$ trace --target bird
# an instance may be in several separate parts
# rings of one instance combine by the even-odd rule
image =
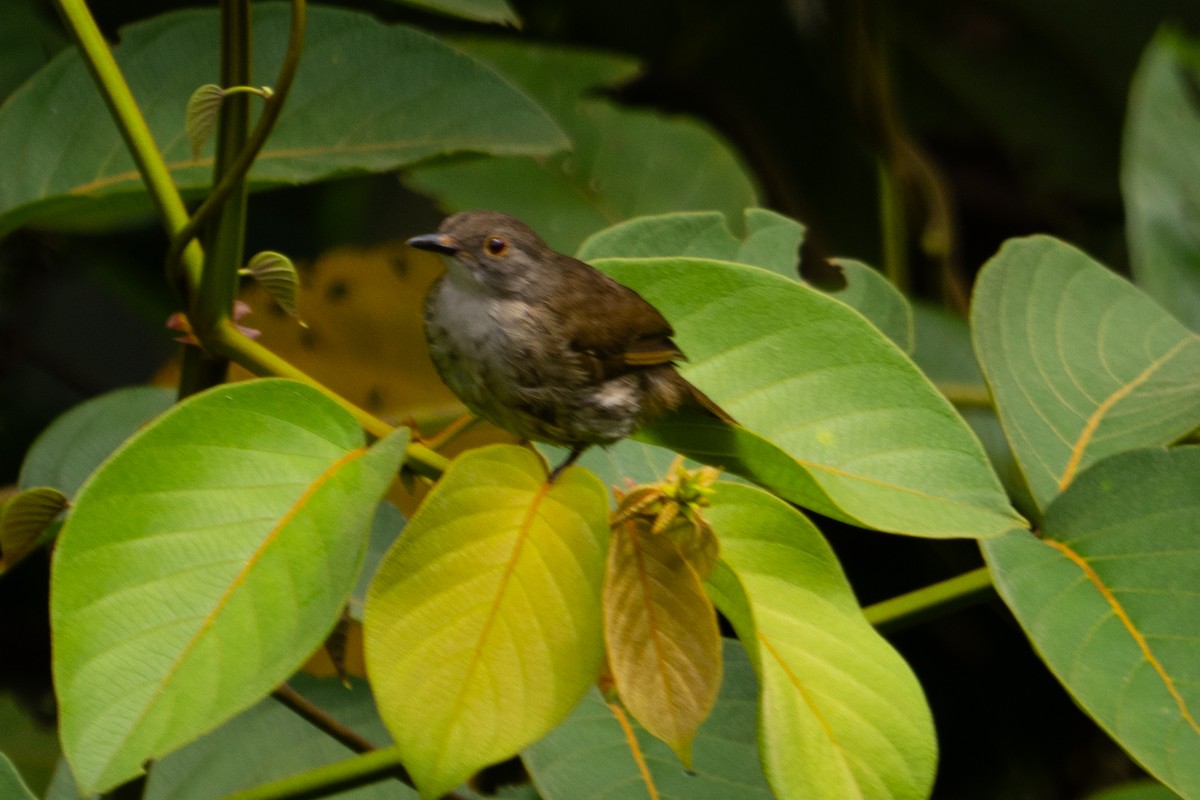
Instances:
[[[736,424],[731,416],[678,372],[675,364],[686,357],[673,340],[674,329],[658,309],[634,291],[582,261],[551,249],[533,229],[514,217],[494,211],[471,210],[447,216],[436,232],[408,238],[407,245],[447,256],[447,271],[432,284],[424,303],[424,325],[430,356],[440,377],[472,412],[522,439],[568,447],[569,455],[548,475],[551,483],[590,446],[613,444],[672,411],[686,409],[730,425]]]

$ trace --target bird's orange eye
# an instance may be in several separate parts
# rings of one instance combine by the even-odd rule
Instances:
[[[501,256],[505,254],[509,247],[509,242],[503,237],[498,235],[488,236],[484,243],[485,250],[492,256]]]

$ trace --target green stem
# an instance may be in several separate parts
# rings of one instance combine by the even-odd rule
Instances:
[[[224,319],[212,333],[206,343],[213,352],[239,364],[256,375],[284,377],[304,383],[321,391],[351,413],[362,428],[375,437],[382,438],[394,430],[391,426],[342,397],[273,352],[243,335],[230,320]],[[415,473],[434,479],[441,476],[450,460],[420,443],[411,443],[408,448],[405,465]]]
[[[218,208],[220,213],[209,228],[204,247],[206,258],[198,290],[193,296],[188,315],[194,332],[201,342],[206,341],[213,330],[230,315],[238,283],[237,271],[242,263],[246,209],[245,173],[232,170],[235,158],[245,144],[248,126],[250,97],[243,93],[226,99],[221,106],[214,169],[214,184],[226,183],[232,186]],[[221,81],[223,85],[242,85],[249,81],[251,56],[249,0],[221,0],[220,35]],[[206,349],[185,354],[179,392],[182,397],[224,382],[227,378],[228,360]],[[194,215],[187,227],[197,224]]]
[[[282,109],[298,69],[306,28],[306,0],[292,0],[292,14],[287,49],[271,95],[267,100],[258,121],[227,172],[214,186],[192,216],[173,239],[166,260],[170,269],[190,241],[196,236],[201,227],[236,189],[239,181],[243,179],[272,131]]]
[[[993,589],[989,571],[985,566],[969,572],[881,602],[864,608],[864,613],[868,621],[883,633],[891,633],[972,604],[991,595]]]
[[[395,776],[398,770],[403,770],[396,746],[376,750],[301,773],[228,795],[224,800],[298,800],[321,797],[362,786]]]
[[[936,388],[954,405],[961,408],[992,408],[993,404],[990,394],[984,385],[972,383],[942,382],[935,382]]]
[[[66,27],[73,33],[84,61],[92,75],[136,164],[145,185],[169,235],[185,227],[188,219],[187,210],[170,174],[169,170],[129,87],[84,0],[55,0]],[[192,290],[199,284],[203,258],[199,245],[194,243],[180,251],[186,288]]]
[[[903,189],[899,180],[893,173],[891,164],[886,158],[878,158],[879,194],[884,271],[891,283],[905,293],[909,291],[908,239]]]

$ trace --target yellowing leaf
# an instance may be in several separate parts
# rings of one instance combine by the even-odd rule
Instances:
[[[299,279],[296,268],[288,256],[272,251],[263,251],[252,257],[244,270],[245,274],[250,275],[289,316],[295,318],[299,316],[297,305],[297,297],[299,289]]]
[[[715,703],[721,682],[721,643],[715,613],[698,575],[669,536],[651,533],[646,521],[636,517],[613,528],[604,591],[605,638],[609,663],[619,695],[630,712],[650,732],[667,743],[690,769],[693,738]]]
[[[562,721],[594,682],[602,664],[600,597],[607,532],[607,495],[596,477],[581,469],[568,469],[552,484],[546,484],[546,466],[528,449],[502,445],[473,450],[453,461],[384,558],[368,592],[364,620],[367,671],[383,718],[423,798],[441,797],[481,767],[513,755]]]

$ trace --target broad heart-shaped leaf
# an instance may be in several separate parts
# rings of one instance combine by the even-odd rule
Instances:
[[[1200,85],[1200,40],[1190,39],[1178,30],[1167,28],[1159,32],[1146,51],[1133,79],[1123,144],[1121,180],[1126,209],[1131,265],[1135,279],[1147,292],[1193,330],[1200,330],[1200,218],[1195,210],[1200,206],[1200,103],[1197,99]]]
[[[79,404],[60,415],[35,441],[28,452],[22,465],[18,484],[23,489],[50,485],[71,498],[92,471],[122,443],[147,422],[170,407],[174,400],[174,392],[165,388],[135,387],[113,391]]]
[[[0,752],[0,796],[6,800],[36,800],[36,797],[26,784],[13,764],[4,754]]]
[[[1168,443],[1200,425],[1200,337],[1195,336],[1145,294],[1080,251],[1049,236],[1036,236],[1007,242],[979,273],[972,302],[971,323],[976,354],[991,390],[1002,425],[1036,502],[1043,508],[1085,466],[1109,454],[1138,447]]]
[[[485,765],[511,756],[563,720],[599,675],[603,657],[600,599],[608,530],[606,491],[596,478],[583,469],[568,469],[552,484],[546,484],[546,465],[527,448],[503,445],[474,449],[453,461],[386,555],[370,587],[363,621],[367,669],[380,711],[423,798],[438,798]]]
[[[792,279],[799,279],[800,248],[806,230],[802,224],[768,209],[749,208],[744,210],[744,238],[736,237],[730,229],[725,215],[717,211],[679,212],[634,218],[595,233],[581,245],[576,257],[585,261],[607,258],[654,258],[684,256],[737,262],[762,267]],[[828,293],[859,311],[907,353],[913,350],[913,325],[911,308],[897,289],[879,272],[860,262],[846,259],[835,259],[831,262],[841,270],[845,278],[845,287]]]
[[[657,796],[661,800],[774,800],[758,762],[755,726],[757,687],[753,670],[744,651],[735,641],[724,641],[724,678],[716,705],[695,738],[692,771],[685,771],[667,746],[607,704],[598,689],[589,691],[567,720],[522,752],[522,758],[541,796],[546,800],[610,800],[614,798],[648,798]]]
[[[571,253],[589,233],[636,215],[691,209],[716,209],[736,219],[745,207],[756,205],[757,193],[751,178],[729,146],[706,126],[696,120],[625,108],[596,96],[595,90],[629,78],[637,71],[629,59],[591,52],[495,40],[459,41],[464,51],[486,62],[540,102],[570,137],[574,146],[572,152],[549,158],[493,158],[464,163],[433,164],[413,172],[407,179],[417,188],[436,197],[446,209],[489,208],[512,214],[527,222],[555,249]]]
[[[760,677],[759,746],[764,770],[777,798],[927,798],[936,767],[936,745],[930,713],[917,680],[900,655],[868,624],[831,548],[813,525],[794,508],[755,487],[721,483],[705,513],[721,538],[723,562],[708,580],[714,601],[734,626]]]
[[[858,313],[817,290],[755,267],[700,259],[600,259],[595,265],[640,293],[664,312],[677,331],[677,340],[691,359],[682,372],[731,414],[744,428],[734,429],[699,419],[657,425],[643,432],[643,438],[747,477],[796,503],[861,526],[921,536],[994,536],[1025,523],[1011,508],[979,444],[963,420],[901,351]]]
[[[174,750],[255,702],[302,663],[335,623],[361,564],[372,513],[403,457],[407,436],[402,430],[366,450],[361,431],[349,413],[315,389],[287,380],[261,380],[215,388],[185,401],[134,436],[94,473],[80,490],[58,542],[51,573],[53,667],[64,750],[82,790],[104,790],[138,774],[146,760]]]
[[[638,722],[672,748],[686,767],[691,768],[692,739],[717,700],[721,679],[721,639],[715,612],[697,573],[667,533],[653,533],[645,519],[632,518],[612,529],[603,595],[606,652],[612,676],[623,704]]]
[[[309,9],[305,50],[295,82],[277,126],[250,173],[251,188],[314,181],[352,171],[386,171],[439,155],[462,152],[542,155],[568,146],[561,131],[532,100],[487,68],[423,33],[399,26],[386,26],[366,14],[315,5]],[[27,222],[59,226],[84,224],[150,206],[130,156],[76,51],[62,53],[24,85],[0,110],[0,151],[23,155],[0,162],[0,233]],[[211,157],[193,159],[184,126],[186,102],[196,86],[218,79],[218,11],[214,9],[171,12],[125,28],[114,52],[179,186],[188,192],[204,187],[211,181]],[[254,9],[254,84],[273,82],[286,44],[289,20],[285,4],[265,4]],[[62,125],[56,115],[70,108],[71,125]]]
[[[1146,769],[1185,798],[1200,798],[1200,593],[1196,592],[1200,570],[1200,447],[1136,450],[1112,456],[1085,470],[1046,510],[1040,539],[1021,531],[985,544],[984,551],[997,587],[1047,664],[1085,710]]]

